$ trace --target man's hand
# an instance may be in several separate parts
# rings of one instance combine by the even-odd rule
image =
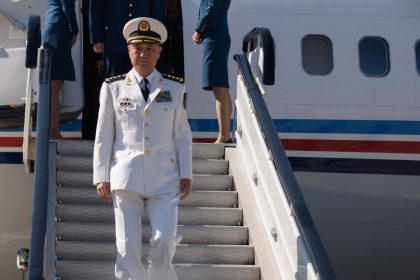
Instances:
[[[95,43],[93,46],[93,48],[94,52],[99,53],[103,53],[104,51],[104,43]]]
[[[71,40],[71,46],[73,47],[77,40],[77,34],[73,34],[75,35],[72,35]]]
[[[95,70],[97,74],[101,75],[103,73],[104,69],[104,61],[101,59],[97,60],[96,60],[94,64]]]
[[[195,43],[200,44],[201,44],[201,37],[200,33],[196,32],[195,31],[192,37],[192,39]]]
[[[110,184],[109,182],[103,182],[96,184],[96,187],[98,195],[102,200],[106,201],[110,201],[111,197]]]
[[[192,180],[184,178],[183,177],[180,181],[180,193],[181,195],[180,200],[182,201],[188,199],[192,192]]]

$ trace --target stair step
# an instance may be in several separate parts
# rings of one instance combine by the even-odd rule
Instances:
[[[178,224],[183,225],[194,225],[192,224],[201,225],[224,225],[229,226],[242,225],[242,209],[236,208],[223,208],[201,207],[179,207]],[[57,204],[56,209],[56,214],[57,220],[64,222],[77,222],[110,223],[114,223],[114,211],[112,205],[77,205]],[[143,219],[144,223],[148,223],[147,212]]]
[[[204,264],[176,264],[175,262],[174,266],[178,279],[187,280],[260,280],[260,272],[259,267],[251,265],[226,265]],[[62,280],[115,280],[114,271],[114,262],[88,262],[66,261],[59,261],[57,263],[57,276]]]
[[[252,246],[248,245],[219,245],[185,244],[178,244],[174,258],[174,263],[196,263],[219,264],[254,264],[254,251]],[[59,260],[84,261],[115,261],[117,255],[115,244],[110,242],[105,243],[99,242],[86,242],[64,241],[58,241],[56,244],[56,255]],[[144,262],[149,254],[150,247],[148,243],[144,243],[142,247],[142,259]]]
[[[193,159],[193,174],[228,174],[228,161],[221,159]],[[58,170],[77,171],[92,172],[92,158],[88,157],[74,156],[58,156],[56,160],[56,166]]]
[[[228,175],[221,175],[215,174],[211,175],[205,174],[193,174],[193,189],[201,191],[211,191],[209,190],[218,191],[225,191],[233,189],[233,181],[232,176]],[[92,188],[93,186],[93,176],[91,172],[72,172],[68,171],[58,170],[57,173],[57,184],[63,187]]]
[[[227,160],[207,159],[193,159],[193,174],[228,174],[229,170],[228,162]]]
[[[178,225],[177,229],[179,234],[183,236],[181,243],[184,244],[209,244],[232,245],[244,245],[248,244],[248,227],[228,226],[187,225]],[[74,223],[60,222],[56,224],[56,234],[60,241],[66,241],[97,242],[115,242],[115,228],[114,224],[108,223]],[[143,225],[142,240],[149,240],[151,235],[151,229],[150,225]]]
[[[223,159],[225,155],[225,146],[227,145],[221,144],[200,143],[193,143],[193,149],[192,147],[193,153],[193,158],[212,159]]]
[[[227,208],[232,207],[237,207],[238,204],[237,193],[236,191],[194,191],[191,196],[187,201],[180,202],[180,206],[195,207],[223,207]],[[91,188],[57,188],[57,202],[64,204],[112,204],[112,202],[108,202],[101,200],[98,196],[96,189],[92,186]]]
[[[94,142],[87,140],[57,140],[57,153],[63,156],[72,156],[87,157],[92,158],[93,154]],[[224,158],[224,149],[226,145],[222,144],[198,143],[193,143],[192,150],[193,158],[218,159]]]
[[[260,268],[254,265],[255,260],[254,249],[248,242],[248,228],[243,226],[243,209],[237,208],[238,194],[234,189],[232,176],[227,175],[229,170],[229,163],[224,159],[225,145],[221,144],[193,143],[193,193],[188,201],[180,203],[178,218],[178,234],[183,237],[177,248],[174,260],[174,265],[178,278],[184,280],[261,280]],[[111,202],[103,202],[97,196],[95,188],[92,184],[92,158],[94,141],[58,140],[57,144],[56,173],[57,182],[56,197],[58,203],[55,208],[56,220],[55,226],[56,236],[56,278],[62,280],[114,279],[114,263],[116,256],[114,218],[114,210]],[[146,242],[143,246],[142,256],[144,263],[150,249],[149,241],[152,229],[146,212],[143,219],[142,239]]]

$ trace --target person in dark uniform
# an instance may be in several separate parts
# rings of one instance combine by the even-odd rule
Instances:
[[[104,77],[103,78],[104,64],[102,54],[95,53],[89,41],[90,36],[89,27],[89,12],[90,0],[82,0],[81,3],[82,21],[84,22],[82,36],[83,34],[83,71],[84,93],[84,102],[82,124],[82,140],[94,140],[95,136],[96,126],[99,107],[99,93]]]
[[[76,17],[75,8],[75,0],[48,0],[47,4],[47,8],[42,35],[44,49],[50,49],[51,55],[51,104],[50,127],[50,138],[55,139],[61,139],[59,124],[59,93],[64,81],[64,80],[75,81],[75,73],[73,61],[71,55],[71,47],[75,44],[79,30]]]
[[[163,47],[161,57],[157,65],[157,69],[162,72],[178,77],[184,78],[184,57],[183,34],[183,26],[181,4],[181,0],[166,0],[166,5],[164,21],[163,22],[168,32],[168,37]]]
[[[230,135],[230,119],[232,108],[232,104],[229,92],[228,72],[227,63],[230,47],[230,37],[227,16],[231,0],[200,0],[199,18],[192,38],[194,42],[203,46],[202,75],[202,86],[204,90],[212,90],[216,100],[216,112],[218,121],[219,131],[217,139],[214,143],[227,143],[232,142]]]
[[[122,35],[123,28],[126,22],[137,17],[151,17],[163,21],[164,5],[164,0],[91,0],[90,5],[90,36],[93,46],[93,50],[97,53],[103,54],[105,63],[104,76],[109,77],[126,73],[132,68],[127,52],[126,41]]]

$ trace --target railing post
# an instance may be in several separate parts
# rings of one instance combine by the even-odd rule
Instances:
[[[49,129],[50,107],[50,51],[46,49],[41,50],[40,69],[40,88],[38,101],[36,139],[35,176],[35,181],[33,193],[33,205],[31,234],[29,258],[29,269],[28,280],[39,280],[43,279],[43,271],[44,249],[46,230],[46,223],[48,199],[48,155]]]

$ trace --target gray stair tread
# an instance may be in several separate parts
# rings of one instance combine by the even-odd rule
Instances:
[[[228,174],[228,161],[221,159],[193,159],[193,174]],[[59,170],[77,171],[92,172],[92,157],[70,156],[58,156],[56,160],[56,165]]]
[[[62,155],[78,156],[85,157],[92,157],[93,153],[94,141],[86,140],[57,140],[57,152]],[[220,159],[224,158],[224,148],[226,145],[222,144],[200,143],[193,143],[192,152],[193,158]]]
[[[194,190],[206,191],[204,190],[222,191],[231,190],[233,187],[233,181],[232,176],[228,175],[223,175],[215,174],[211,175],[205,174],[193,174],[193,186]],[[93,181],[92,172],[75,172],[59,170],[57,172],[57,184],[63,187],[94,188]]]
[[[81,156],[92,157],[93,155],[94,140],[56,140],[57,144],[57,153],[59,153],[63,155],[76,155]]]
[[[193,162],[193,173],[196,174],[228,174],[229,170],[228,171],[229,166],[227,160],[217,159],[194,159]]]
[[[260,280],[260,272],[259,267],[252,265],[235,265],[203,264],[180,264],[174,263],[174,267],[177,274],[178,279],[183,280]],[[64,280],[115,280],[114,271],[114,262],[88,262],[66,261],[57,261],[57,276]]]
[[[220,245],[186,244],[178,244],[174,258],[174,263],[196,263],[219,264],[253,264],[254,260],[254,251],[252,246],[248,245]],[[114,261],[116,257],[116,248],[114,243],[108,242],[85,242],[59,241],[56,244],[56,254],[59,260],[88,261]],[[144,261],[148,255],[150,247],[148,243],[144,243],[142,247],[142,257]]]
[[[238,204],[237,193],[236,191],[193,191],[190,197],[187,201],[181,201],[179,206],[194,207],[237,207]],[[57,202],[65,204],[112,204],[112,202],[107,202],[99,198],[96,190],[92,185],[92,188],[57,188]]]
[[[236,245],[245,245],[248,241],[248,227],[228,226],[187,225],[178,225],[178,234],[182,235],[182,244],[205,244]],[[115,240],[114,224],[110,223],[90,223],[69,223],[61,222],[56,224],[56,233],[60,241],[104,242],[114,242]],[[151,235],[151,229],[150,225],[143,225],[142,240],[149,240]]]
[[[179,207],[178,224],[183,225],[191,225],[193,224],[200,225],[204,224],[209,225],[242,225],[242,209],[238,208],[224,208],[202,207]],[[103,222],[114,223],[114,211],[111,205],[77,205],[57,204],[56,211],[56,216],[59,221],[68,222]],[[148,222],[147,213],[144,218],[144,223]]]
[[[221,144],[201,143],[193,143],[193,158],[217,159],[221,159],[224,158],[225,152],[225,146],[227,145]]]

